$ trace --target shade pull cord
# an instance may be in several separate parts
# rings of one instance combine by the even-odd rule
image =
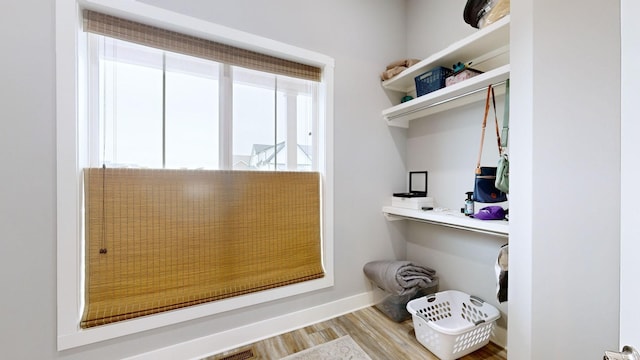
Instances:
[[[106,239],[105,240],[106,228],[106,216],[105,209],[106,211],[105,200],[105,193],[106,171],[106,166],[103,162],[102,169],[102,215],[103,219],[102,224],[100,245],[99,254],[107,254]]]

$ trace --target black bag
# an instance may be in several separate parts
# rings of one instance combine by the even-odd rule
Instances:
[[[463,16],[465,22],[475,28],[479,28],[478,24],[480,19],[487,13],[488,9],[488,5],[490,0],[467,0],[467,2],[464,9]]]
[[[474,194],[474,201],[482,203],[491,203],[507,201],[507,195],[503,192],[495,187],[497,167],[480,167],[480,173],[475,175]]]
[[[507,201],[507,195],[495,187],[497,167],[481,167],[481,162],[483,145],[487,119],[490,106],[490,101],[493,100],[496,133],[498,145],[499,156],[503,155],[498,125],[497,115],[495,115],[495,97],[493,87],[489,85],[487,93],[484,116],[482,126],[482,131],[479,154],[477,164],[475,171],[475,177],[473,197],[473,201],[484,203],[494,203]]]

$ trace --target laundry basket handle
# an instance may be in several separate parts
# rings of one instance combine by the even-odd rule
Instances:
[[[424,321],[428,323],[432,321],[433,320],[431,320],[424,315],[424,314],[420,312],[416,312],[415,315],[419,317],[424,320]]]
[[[483,305],[485,301],[479,297],[478,297],[474,295],[470,295],[470,299],[471,303],[477,306],[483,306]]]

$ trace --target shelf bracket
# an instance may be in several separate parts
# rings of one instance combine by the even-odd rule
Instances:
[[[408,218],[400,216],[391,214],[386,212],[383,212],[383,215],[387,221],[396,221],[405,220]]]

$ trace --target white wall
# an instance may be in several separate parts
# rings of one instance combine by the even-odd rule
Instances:
[[[55,178],[55,83],[53,1],[4,2],[0,14],[0,32],[2,36],[3,54],[0,58],[0,115],[0,159],[2,166],[0,181],[0,275],[0,287],[2,294],[0,306],[0,352],[4,358],[53,358],[55,345],[55,222],[56,187]],[[28,22],[34,26],[25,26]]]
[[[525,0],[512,2],[512,47],[511,54],[513,101],[511,121],[512,166],[510,277],[510,305],[509,332],[510,338],[509,357],[516,359],[586,359],[601,358],[605,348],[616,348],[618,343],[620,212],[620,1],[603,2],[594,0],[580,1]]]
[[[526,359],[532,359],[532,327],[533,279],[532,272],[533,234],[532,207],[534,195],[532,191],[533,171],[531,164],[533,163],[533,123],[532,86],[534,75],[532,70],[534,58],[532,22],[533,18],[532,11],[533,1],[522,1],[511,4],[511,39],[519,40],[510,42],[511,79],[510,130],[511,147],[510,152],[510,159],[517,159],[517,163],[510,164],[510,186],[512,209],[510,224],[510,233],[515,240],[510,245],[510,315],[508,326],[510,337],[509,342],[511,353]],[[517,210],[519,216],[514,216]]]
[[[640,151],[640,143],[636,140],[640,131],[640,124],[637,120],[640,116],[640,107],[637,101],[637,96],[640,92],[640,69],[636,65],[640,57],[640,44],[637,40],[637,36],[640,26],[633,16],[640,8],[640,3],[632,0],[621,0],[622,28],[622,109],[621,137],[622,149],[621,166],[622,170],[621,209],[621,281],[620,295],[621,299],[620,338],[620,346],[629,345],[640,348],[640,309],[637,305],[640,297],[640,289],[637,285],[637,277],[640,272],[640,264],[637,260],[637,256],[640,252],[640,229],[637,225],[637,221],[640,215],[640,207],[636,206],[635,202],[637,187],[637,180],[640,175],[640,169],[637,165],[637,155]]]
[[[254,1],[149,1],[175,10],[325,54],[335,59],[335,223],[335,287],[327,290],[218,315],[59,353],[56,349],[56,249],[55,86],[54,1],[31,0],[4,4],[0,22],[3,33],[2,79],[0,151],[3,167],[0,191],[0,268],[5,275],[0,279],[3,296],[0,309],[0,346],[3,359],[110,359],[121,358],[196,339],[243,325],[342,299],[372,290],[362,272],[362,266],[369,260],[405,257],[405,245],[401,229],[388,225],[379,211],[390,193],[404,184],[404,138],[388,129],[379,113],[391,103],[379,84],[378,75],[385,65],[404,53],[404,1],[367,0],[315,2],[290,0]]]
[[[410,122],[407,144],[407,156],[409,170],[429,170],[429,194],[435,198],[438,206],[458,210],[463,206],[467,191],[473,191],[474,172],[477,160],[485,101],[475,103]],[[480,297],[500,310],[501,316],[497,323],[498,328],[492,340],[501,345],[506,346],[508,303],[498,303],[496,296],[496,276],[494,267],[499,249],[509,239],[420,223],[409,222],[407,253],[411,260],[424,263],[436,269],[440,273],[440,290],[457,289]],[[423,58],[443,49],[452,43],[463,38],[476,30],[464,22],[462,15],[466,0],[440,1],[408,0],[407,47],[409,56]],[[497,164],[498,155],[494,123],[488,120],[484,144],[482,165]],[[500,128],[503,116],[504,96],[497,96],[497,105]],[[477,209],[487,204],[476,204]]]
[[[406,0],[408,6],[406,27],[407,37],[407,55],[414,58],[423,59],[448,46],[453,42],[473,33],[476,30],[464,22],[463,15],[463,10],[467,0],[431,1],[433,0]]]

